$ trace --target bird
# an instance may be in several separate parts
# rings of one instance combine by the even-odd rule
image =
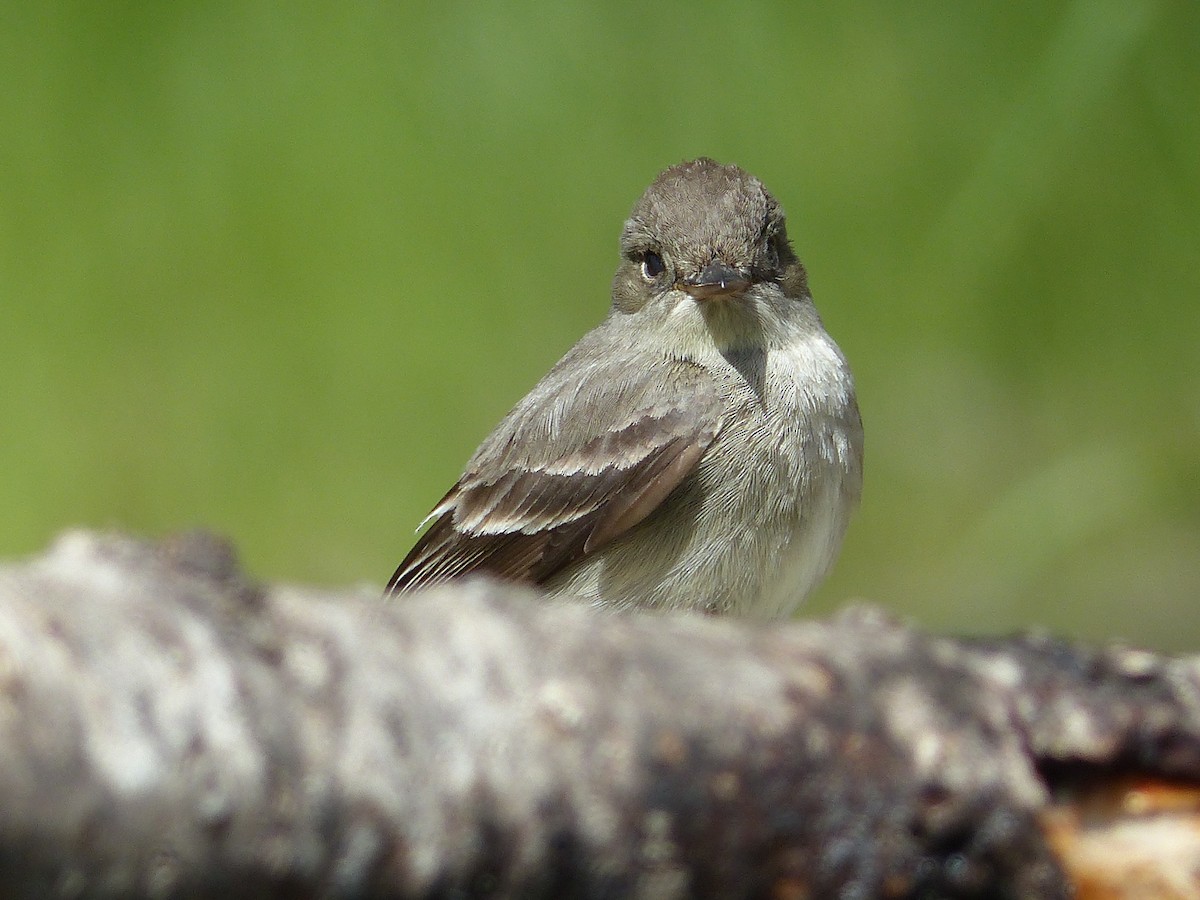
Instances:
[[[827,576],[863,489],[863,431],[853,377],[845,357],[822,324],[809,290],[807,273],[788,239],[784,210],[756,176],[703,156],[663,170],[638,200],[622,230],[609,314],[571,348],[480,444],[460,477],[425,520],[431,524],[393,574],[384,593],[389,597],[471,574],[536,585],[550,597],[575,599],[611,610],[684,610],[770,621],[787,616]]]

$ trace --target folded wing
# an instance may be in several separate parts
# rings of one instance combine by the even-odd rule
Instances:
[[[394,574],[387,589],[390,594],[477,572],[513,580],[540,583],[634,527],[655,509],[695,467],[720,429],[720,402],[710,376],[700,367],[676,361],[657,361],[641,369],[587,358],[588,345],[581,341],[497,427],[472,458],[463,476],[430,515],[436,518]]]

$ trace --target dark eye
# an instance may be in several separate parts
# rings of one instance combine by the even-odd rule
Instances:
[[[665,270],[665,264],[660,254],[653,251],[648,251],[643,255],[642,262],[642,271],[644,276],[647,280],[651,280],[662,274]]]

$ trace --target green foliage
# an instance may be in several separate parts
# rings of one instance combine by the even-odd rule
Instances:
[[[1064,633],[1194,649],[1200,637],[1200,55],[1200,8],[1193,3],[1098,2],[981,4],[783,3],[312,5],[219,4],[9,5],[0,14],[0,380],[1,554],[30,553],[67,525],[114,526],[152,534],[202,524],[233,535],[258,575],[330,582],[383,581],[411,543],[413,529],[493,423],[582,332],[603,317],[621,220],[661,167],[703,153],[756,172],[784,203],[821,312],[856,368],[868,438],[866,498],[834,577],[806,612],[822,613],[852,597],[872,598],[935,627],[981,633],[1039,624]]]

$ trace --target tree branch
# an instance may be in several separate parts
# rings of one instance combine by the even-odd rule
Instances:
[[[152,544],[79,532],[65,535],[43,558],[0,568],[0,880],[8,894],[302,896],[686,897],[1065,896],[1091,876],[1082,839],[1120,821],[1192,827],[1200,778],[1200,664],[1127,649],[1089,650],[1042,637],[973,641],[926,636],[865,608],[829,621],[761,627],[695,616],[617,615],[539,601],[527,591],[481,582],[455,585],[386,605],[373,589],[337,592],[252,584],[240,571],[227,544],[199,533]],[[1180,890],[1195,889],[1196,841],[1178,852]],[[1163,878],[1166,849],[1153,874]]]

